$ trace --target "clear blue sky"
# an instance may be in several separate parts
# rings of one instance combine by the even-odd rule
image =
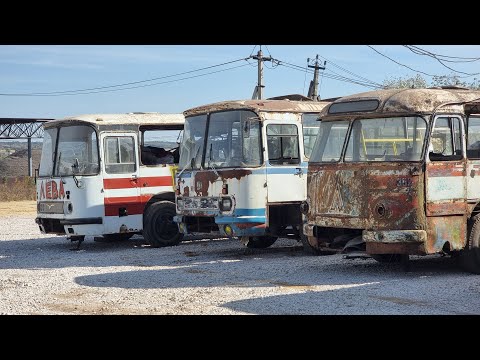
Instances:
[[[0,117],[23,117],[60,118],[66,116],[91,113],[156,112],[174,113],[181,112],[189,108],[213,102],[234,99],[250,99],[257,80],[257,69],[255,60],[241,61],[198,72],[194,70],[248,57],[260,48],[253,45],[134,45],[130,46],[98,45],[0,45],[0,94],[61,92],[137,82],[128,86],[136,86],[174,80],[173,82],[120,91],[66,96],[0,96]],[[309,58],[314,58],[318,53],[323,61],[327,59],[325,74],[331,74],[321,79],[320,94],[322,98],[335,97],[371,90],[371,88],[330,78],[338,75],[362,81],[367,80],[381,84],[386,78],[412,76],[416,73],[385,58],[364,45],[272,45],[261,46],[265,55],[293,65],[305,67]],[[295,93],[306,95],[312,74],[281,65],[272,68],[272,63],[266,62],[264,68],[264,98]],[[381,53],[416,70],[431,74],[445,75],[453,73],[432,57],[416,54],[401,45],[372,45]],[[480,45],[415,45],[421,48],[440,55],[471,58],[480,57]],[[480,72],[480,61],[446,63],[451,68],[470,74]],[[177,79],[195,76],[240,65],[245,66],[208,75],[177,81]],[[189,71],[195,71],[188,74],[160,79],[150,82],[140,81],[168,76]],[[472,81],[476,76],[470,76],[463,80]],[[422,75],[425,79],[430,80],[429,76]],[[117,87],[102,90],[121,89]]]

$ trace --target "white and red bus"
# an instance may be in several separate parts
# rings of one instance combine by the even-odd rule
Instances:
[[[80,245],[86,236],[102,236],[107,240],[127,239],[136,234],[142,234],[148,244],[154,247],[177,245],[183,238],[173,220],[176,211],[173,180],[179,159],[179,144],[184,125],[184,116],[180,114],[140,113],[122,114],[98,114],[75,116],[44,123],[44,135],[41,159],[36,182],[37,206],[37,222],[41,232],[66,236]]]

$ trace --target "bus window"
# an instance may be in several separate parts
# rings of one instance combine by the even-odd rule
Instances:
[[[436,119],[430,142],[429,151],[429,158],[433,161],[458,160],[462,158],[461,134],[460,125],[460,118],[440,117]]]
[[[134,140],[134,137],[115,137],[106,137],[104,145],[105,149],[105,168],[106,172],[111,174],[126,173],[132,173],[136,171]]]
[[[267,126],[267,139],[269,160],[271,164],[300,164],[298,140],[298,131],[296,125],[286,124],[271,124]]]
[[[480,159],[480,118],[477,114],[477,116],[473,116],[468,119],[468,126],[467,147],[467,157],[471,159]]]

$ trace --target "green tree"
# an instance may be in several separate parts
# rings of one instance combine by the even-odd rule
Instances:
[[[467,81],[461,80],[460,75],[451,74],[447,75],[433,76],[431,81],[429,82],[417,73],[414,77],[396,77],[389,78],[384,80],[382,84],[385,88],[389,89],[398,88],[422,88],[433,87],[452,86],[456,86],[463,87],[476,90],[480,90],[480,83],[479,79],[475,78],[471,81]]]
[[[432,79],[432,86],[458,86],[477,90],[480,89],[479,79],[473,77],[473,80],[469,82],[461,80],[459,76],[454,74],[449,75],[435,76]]]
[[[403,88],[425,88],[429,86],[426,81],[421,75],[417,74],[416,76],[412,77],[393,77],[384,80],[382,84],[386,89]]]

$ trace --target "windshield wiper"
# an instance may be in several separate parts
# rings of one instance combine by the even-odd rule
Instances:
[[[216,170],[211,160],[213,147],[213,143],[210,144],[209,155],[209,159],[207,167],[212,169],[217,177],[220,177],[218,172]]]
[[[79,181],[76,176],[75,173],[79,168],[79,162],[77,157],[76,159],[75,157],[74,162],[71,166],[72,170],[72,176],[74,180],[77,187],[78,188],[80,188],[79,183]]]

